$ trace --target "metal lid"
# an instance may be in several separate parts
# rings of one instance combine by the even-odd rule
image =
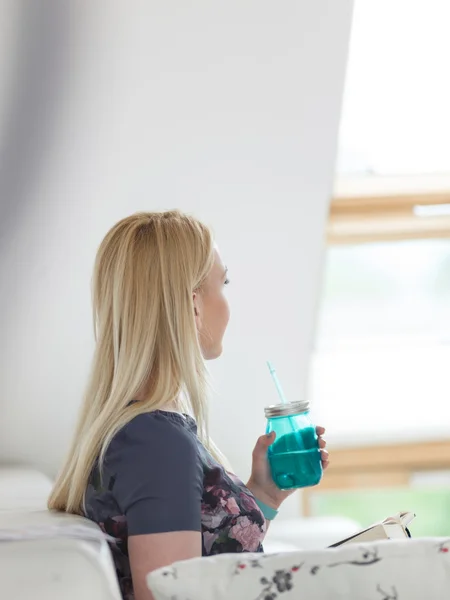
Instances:
[[[278,417],[283,416],[287,416],[302,413],[309,411],[310,403],[306,400],[300,401],[282,404],[272,405],[265,408],[265,414],[266,418]]]

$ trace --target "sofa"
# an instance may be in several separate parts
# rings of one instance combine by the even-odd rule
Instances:
[[[0,598],[19,600],[103,600],[122,600],[108,543],[101,531],[95,524],[81,517],[48,512],[46,505],[52,483],[46,476],[34,469],[14,466],[2,466],[0,473]]]
[[[148,575],[148,583],[156,600],[286,600],[297,598],[304,600],[344,599],[349,600],[438,600],[449,597],[450,583],[450,540],[436,539],[393,541],[351,546],[330,550],[309,547],[297,550],[309,538],[311,547],[338,540],[354,523],[334,520],[304,521],[299,519],[288,522],[272,522],[266,546],[269,552],[263,555],[225,555],[182,562]],[[80,517],[46,511],[46,502],[52,482],[34,469],[0,466],[0,564],[1,598],[20,600],[120,600],[121,596],[107,539],[95,524]]]

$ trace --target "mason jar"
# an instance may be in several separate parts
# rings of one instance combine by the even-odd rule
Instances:
[[[268,456],[272,477],[276,485],[283,490],[288,490],[317,485],[321,480],[323,473],[320,449],[315,427],[310,418],[308,400],[269,406],[265,408],[265,415],[267,419],[267,435],[275,430],[276,438],[268,450]]]

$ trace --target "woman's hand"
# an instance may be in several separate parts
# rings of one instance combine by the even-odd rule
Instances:
[[[257,499],[274,509],[278,509],[282,502],[296,490],[281,491],[276,485],[272,479],[267,454],[268,448],[275,440],[275,431],[270,434],[261,436],[258,440],[253,451],[252,471],[247,487]],[[326,442],[322,437],[326,430],[320,426],[315,429],[319,439],[319,446],[321,450],[322,465],[324,470],[328,467],[329,461],[328,452],[326,449]]]

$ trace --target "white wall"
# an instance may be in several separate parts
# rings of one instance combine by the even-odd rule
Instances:
[[[53,474],[67,445],[87,374],[92,347],[89,282],[95,250],[105,232],[117,220],[135,211],[178,207],[194,213],[213,226],[233,282],[229,291],[233,314],[223,358],[212,366],[217,394],[212,403],[212,433],[243,478],[247,475],[253,443],[264,427],[263,407],[276,399],[264,362],[273,359],[291,400],[304,396],[320,272],[324,225],[331,186],[351,12],[351,0],[283,0],[173,1],[75,0],[65,4],[72,9],[69,20],[63,12],[52,24],[36,16],[35,25],[54,45],[41,60],[42,80],[34,82],[42,101],[44,86],[58,82],[58,94],[48,94],[52,99],[50,118],[44,101],[34,118],[47,118],[46,136],[37,126],[39,152],[25,152],[16,165],[19,179],[9,180],[9,196],[4,194],[1,263],[0,450],[1,459],[33,463]],[[60,74],[47,82],[44,63],[57,52]],[[64,27],[64,35],[51,36],[51,27]],[[36,90],[28,90],[26,98],[33,100]],[[22,147],[30,148],[25,134]],[[50,11],[51,1],[41,5]]]

